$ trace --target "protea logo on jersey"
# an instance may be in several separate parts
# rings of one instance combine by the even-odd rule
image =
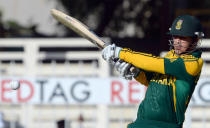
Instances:
[[[181,29],[183,21],[181,18],[179,21],[178,19],[178,22],[176,24],[176,29],[179,30]]]

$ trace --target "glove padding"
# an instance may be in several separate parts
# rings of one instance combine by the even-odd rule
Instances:
[[[131,64],[126,62],[122,60],[118,60],[114,65],[114,66],[118,72],[119,72],[121,77],[125,78],[127,80],[132,80],[132,78],[137,76],[140,71],[139,69],[131,65]],[[131,68],[135,68],[134,71],[136,72],[131,72],[130,68],[131,69]]]
[[[121,47],[118,47],[114,44],[110,45],[109,45],[102,50],[102,58],[106,61],[110,63],[113,63],[113,61],[119,58],[119,54],[122,49]]]

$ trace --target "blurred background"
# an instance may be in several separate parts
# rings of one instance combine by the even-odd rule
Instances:
[[[200,79],[186,113],[184,128],[210,128],[210,24],[210,0],[102,0],[0,0],[0,106],[0,128],[125,128],[127,124],[135,120],[138,106],[144,97],[146,88],[135,81],[127,81],[121,78],[117,72],[101,58],[101,54],[100,50],[89,42],[57,22],[50,14],[50,10],[55,8],[68,14],[76,18],[85,24],[98,35],[107,43],[114,43],[122,47],[127,47],[133,50],[150,53],[162,56],[169,50],[168,41],[171,38],[165,34],[176,16],[184,14],[190,14],[199,18],[204,28],[205,37],[202,42],[200,47],[203,51],[202,57],[204,60],[204,64]],[[9,84],[10,80],[20,80],[21,86],[19,90],[11,90]]]

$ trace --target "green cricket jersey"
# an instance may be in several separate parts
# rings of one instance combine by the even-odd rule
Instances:
[[[144,85],[148,86],[145,98],[140,105],[138,111],[137,118],[135,122],[127,126],[130,128],[142,128],[140,127],[149,128],[165,128],[172,127],[170,128],[181,128],[184,121],[184,115],[187,107],[200,75],[201,69],[203,64],[203,60],[201,58],[201,51],[196,51],[189,54],[178,56],[175,54],[174,50],[169,51],[165,57],[163,58],[139,52],[135,52],[131,50],[127,49],[123,49],[120,53],[120,59],[121,59],[143,70],[139,74],[135,79]]]

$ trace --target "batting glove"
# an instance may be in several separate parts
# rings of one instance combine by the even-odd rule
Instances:
[[[132,78],[137,76],[139,74],[140,70],[138,68],[134,67],[129,63],[126,62],[122,60],[118,60],[115,64],[114,66],[116,69],[120,74],[120,76],[127,80],[132,80]],[[131,72],[131,68],[135,68],[133,72]]]
[[[110,45],[109,45],[102,50],[102,58],[105,60],[110,63],[113,63],[113,61],[119,58],[119,54],[122,49],[121,47],[118,47],[114,44]]]

